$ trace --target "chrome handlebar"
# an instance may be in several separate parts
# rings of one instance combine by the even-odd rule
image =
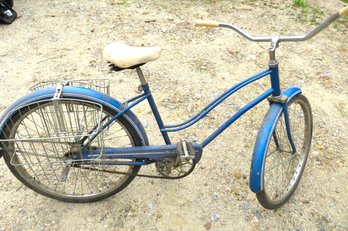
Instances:
[[[280,36],[278,41],[281,42],[293,42],[304,41],[309,39],[313,37],[328,26],[333,22],[339,18],[339,13],[336,13],[327,19],[319,25],[313,29],[308,32],[307,34],[300,36]],[[219,27],[221,27],[231,29],[237,32],[249,40],[257,42],[270,42],[272,39],[272,37],[252,36],[247,33],[241,29],[231,24],[219,23]]]
[[[340,17],[347,17],[348,15],[348,6],[343,8],[338,12],[328,18],[318,26],[311,30],[306,34],[301,36],[279,36],[278,39],[278,43],[281,42],[291,42],[304,41],[309,39],[313,37],[332,23]],[[214,27],[221,27],[231,29],[235,31],[247,39],[251,41],[260,42],[270,42],[272,41],[272,37],[253,36],[249,34],[243,30],[234,25],[225,23],[222,23],[210,20],[197,20],[196,19],[195,24],[199,26]]]
[[[249,34],[243,30],[236,26],[232,24],[221,23],[220,22],[218,26],[221,27],[231,29],[235,31],[247,39],[251,41],[260,42],[269,42],[271,41],[271,37],[267,37],[253,36]]]

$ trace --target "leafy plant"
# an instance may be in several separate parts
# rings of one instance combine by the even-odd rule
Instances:
[[[348,3],[348,0],[341,0],[342,2],[347,3]]]

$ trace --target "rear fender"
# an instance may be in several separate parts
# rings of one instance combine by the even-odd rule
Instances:
[[[257,193],[262,191],[264,185],[263,178],[263,174],[265,157],[270,139],[273,132],[275,128],[277,121],[283,110],[283,103],[276,103],[272,102],[268,111],[263,121],[257,137],[253,152],[253,156],[251,165],[249,185],[252,192]],[[293,88],[289,88],[282,92],[281,96],[287,99],[286,103],[290,101],[295,96],[302,93],[301,89],[296,87],[291,87]]]

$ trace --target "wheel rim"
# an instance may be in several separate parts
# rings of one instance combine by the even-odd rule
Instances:
[[[67,176],[64,175],[69,158],[63,157],[61,153],[67,153],[71,146],[64,144],[40,143],[36,144],[30,143],[13,143],[12,146],[16,146],[16,152],[10,153],[11,157],[10,160],[12,167],[27,184],[30,187],[42,194],[55,197],[69,199],[93,198],[111,194],[121,188],[135,168],[131,166],[117,166],[103,165],[101,161],[95,161],[95,163],[86,165],[82,162],[81,167],[69,167]],[[21,114],[19,119],[15,121],[9,137],[18,139],[29,138],[36,136],[43,136],[49,134],[54,125],[53,117],[47,112],[54,102],[48,103],[29,108],[25,113]],[[94,127],[90,121],[99,115],[100,109],[95,105],[89,103],[76,101],[63,101],[59,104],[66,114],[72,107],[75,115],[74,122],[66,122],[66,126],[76,126],[83,127],[87,130]],[[135,146],[134,141],[131,135],[124,125],[118,121],[114,121],[103,133],[104,137],[105,146],[120,147],[124,147]],[[104,110],[101,117],[111,118],[112,115]],[[126,175],[122,175],[111,173],[113,171],[117,171],[126,173]],[[100,140],[96,140],[91,144],[97,146]],[[41,116],[45,113],[45,117]],[[89,117],[85,115],[89,113]],[[107,119],[102,123],[106,123]]]
[[[296,153],[292,153],[292,149],[287,136],[284,116],[282,112],[280,116],[274,132],[269,144],[266,157],[264,171],[264,190],[268,199],[275,204],[281,203],[283,201],[294,191],[302,174],[307,158],[310,146],[311,133],[311,129],[309,126],[310,117],[309,110],[306,110],[307,105],[304,101],[296,99],[289,104],[288,110],[291,132],[296,149]]]

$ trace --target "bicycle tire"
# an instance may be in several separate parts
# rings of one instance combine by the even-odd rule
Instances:
[[[287,106],[288,108],[289,120],[291,132],[296,149],[296,153],[292,153],[292,149],[286,133],[285,121],[283,111],[279,116],[274,127],[267,137],[269,141],[261,175],[264,187],[262,191],[256,194],[258,200],[263,207],[267,209],[277,209],[287,202],[293,194],[297,187],[304,170],[310,149],[312,136],[312,131],[313,125],[311,107],[306,97],[301,94],[291,99]]]
[[[113,195],[125,188],[135,177],[134,175],[139,172],[141,166],[134,166],[104,165],[96,162],[92,169],[90,163],[87,168],[81,166],[71,167],[65,180],[61,180],[59,177],[64,170],[65,165],[56,161],[57,157],[50,153],[48,158],[47,155],[48,149],[53,150],[54,143],[47,144],[43,144],[39,151],[37,147],[29,147],[33,153],[20,153],[14,152],[7,148],[3,150],[4,159],[7,165],[16,178],[28,187],[38,193],[51,198],[66,202],[72,202],[81,203],[98,201],[104,199]],[[28,137],[33,135],[33,133],[44,133],[47,125],[41,123],[52,123],[48,117],[43,116],[42,112],[54,105],[53,100],[24,107],[20,111],[10,118],[5,127],[3,135],[8,139]],[[108,143],[111,138],[113,141],[113,147],[140,146],[144,144],[135,129],[128,120],[121,116],[108,127],[107,135],[104,134],[103,141]],[[77,114],[81,110],[85,113],[92,113],[97,108],[93,103],[70,100],[66,100],[61,106],[67,110],[74,107]],[[102,115],[110,118],[118,112],[102,106]],[[122,175],[111,173],[116,170],[125,172],[129,175]],[[32,160],[27,160],[22,156],[26,156],[38,161],[34,164]],[[30,128],[33,124],[34,120],[36,128]],[[30,134],[26,134],[26,130],[30,130]],[[11,143],[6,145],[11,148]],[[42,157],[44,152],[46,157]],[[77,118],[76,123],[80,122]]]

